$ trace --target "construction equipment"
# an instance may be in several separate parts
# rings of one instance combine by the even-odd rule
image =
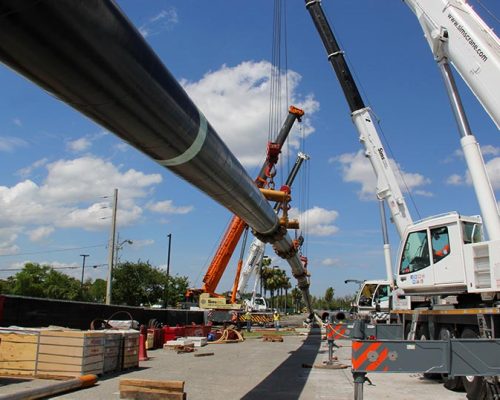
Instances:
[[[252,274],[258,274],[258,269],[261,265],[265,249],[265,243],[256,238],[255,238],[251,244],[248,256],[239,278],[235,280],[235,285],[233,286],[232,297],[233,304],[238,296],[239,297],[244,292],[249,279]],[[282,190],[289,191],[301,167],[303,162],[309,159],[309,156],[299,151],[297,158],[293,167],[289,174]],[[281,203],[277,202],[274,206],[275,212],[279,211]],[[252,298],[256,297],[254,289]],[[238,277],[238,272],[236,276]]]
[[[451,72],[444,56],[440,60],[440,65],[452,105],[462,136],[461,142],[490,240],[486,242],[483,237],[481,216],[466,217],[454,212],[432,217],[413,223],[384,149],[381,144],[372,112],[364,104],[344,57],[344,51],[340,49],[318,0],[306,1],[306,6],[320,35],[350,108],[354,124],[377,177],[377,198],[386,200],[401,240],[396,267],[398,292],[411,297],[399,302],[395,296],[393,313],[403,324],[405,336],[411,339],[443,339],[456,337],[485,339],[499,337],[500,315],[499,303],[500,281],[500,220],[496,201],[486,171],[478,143],[470,131]],[[456,389],[463,383],[470,398],[477,398],[477,393],[484,389],[485,380],[479,377],[465,377],[461,379],[447,377],[446,382],[449,388]],[[443,2],[448,5],[445,12],[464,12],[457,5],[459,1],[406,1],[418,5],[426,19],[435,12],[443,12]],[[500,74],[493,75],[486,74],[476,79],[476,89],[482,96],[480,100],[484,106],[491,95],[497,96],[497,92],[491,93],[482,89],[482,84],[497,84]],[[450,21],[460,21],[460,28],[469,33],[469,42],[481,43],[473,36],[475,31],[465,20],[447,16]],[[449,36],[443,27],[439,26],[431,32],[441,32],[439,47],[446,48],[446,40]],[[452,53],[456,64],[469,54],[458,51]],[[478,368],[473,375],[485,375],[492,368]],[[499,386],[496,379],[492,378],[493,387],[497,390]],[[490,58],[494,64],[498,59],[498,52]],[[491,98],[493,106],[489,110],[494,110],[495,99]],[[424,9],[424,3],[433,5]],[[492,343],[491,352],[496,349]],[[407,309],[395,309],[399,306]]]
[[[500,100],[498,96],[500,92],[500,41],[492,29],[488,26],[465,0],[403,0],[417,17],[436,61],[444,74],[449,74],[446,65],[450,62],[466,83],[496,125],[500,130]]]
[[[219,245],[203,279],[204,284],[201,289],[188,289],[186,296],[194,301],[202,293],[207,293],[214,297],[222,297],[215,293],[217,287],[224,273],[238,243],[247,225],[240,217],[234,215],[231,220],[225,233]],[[267,146],[267,156],[257,178],[256,177],[255,183],[258,188],[266,188],[275,174],[274,170],[283,146],[296,120],[300,121],[301,118],[304,114],[303,110],[290,105],[288,114],[275,142],[269,142]]]
[[[137,30],[113,1],[93,0],[76,3],[70,0],[30,3],[30,7],[20,7],[18,1],[4,0],[2,4],[2,23],[0,27],[0,61],[37,84],[120,137],[202,191],[245,221],[265,241],[272,243],[277,254],[287,260],[302,292],[309,312],[313,314],[309,290],[309,283],[301,261],[285,228],[281,227],[278,217],[234,155],[229,150],[209,123]]]

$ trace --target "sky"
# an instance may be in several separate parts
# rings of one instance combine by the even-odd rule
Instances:
[[[80,279],[83,254],[87,254],[85,279],[106,278],[113,188],[118,188],[119,261],[147,261],[162,269],[166,269],[168,237],[171,233],[171,274],[188,277],[193,287],[201,287],[202,279],[231,217],[227,210],[123,141],[7,68],[0,67],[0,279],[17,273],[27,261],[46,264]],[[308,257],[312,295],[322,296],[331,285],[338,296],[353,293],[357,287],[343,283],[347,279],[384,279],[385,273],[379,211],[374,194],[375,178],[363,154],[345,101],[322,44],[302,1],[286,2],[286,45],[282,45],[283,62],[289,73],[281,79],[289,94],[275,120],[285,121],[287,105],[292,104],[306,111],[302,123],[295,125],[277,168],[276,187],[284,181],[299,150],[310,156],[292,190],[292,216],[300,217],[305,238],[303,253]],[[455,210],[467,216],[480,214],[459,145],[459,137],[442,81],[418,21],[405,4],[398,0],[325,0],[322,4],[366,102],[378,116],[384,144],[411,193],[404,194],[414,220]],[[140,1],[117,0],[119,6],[181,84],[252,177],[256,176],[264,159],[270,124],[270,77],[273,42],[273,2],[262,0],[247,2],[175,0]],[[497,197],[500,190],[500,152],[499,131],[461,79],[456,76],[473,132],[481,145],[488,172]],[[500,4],[497,0],[469,1],[494,31],[499,31]],[[231,289],[240,250],[238,246],[219,285],[219,293]],[[394,226],[389,226],[393,260],[400,242]],[[288,265],[267,249],[265,253],[291,276]]]

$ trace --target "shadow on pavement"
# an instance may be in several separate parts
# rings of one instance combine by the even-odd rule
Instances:
[[[290,356],[262,381],[241,399],[246,400],[279,399],[285,399],[289,400],[298,399],[307,381],[308,377],[311,372],[311,368],[303,368],[302,364],[313,364],[321,344],[321,335],[309,335],[301,346],[296,350],[290,353]]]

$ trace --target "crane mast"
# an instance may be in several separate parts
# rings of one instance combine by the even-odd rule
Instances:
[[[249,279],[261,264],[264,255],[265,247],[265,243],[260,240],[255,238],[251,244],[248,256],[238,280],[235,280],[235,284],[233,288],[232,297],[232,301],[234,302],[236,298],[244,292]],[[290,188],[294,181],[304,161],[308,160],[309,156],[301,152],[299,152],[294,165],[291,170],[285,183],[285,187]],[[276,203],[273,210],[278,211],[281,203]]]
[[[378,198],[385,200],[389,208],[392,219],[401,238],[405,229],[413,223],[412,219],[387,155],[383,146],[375,123],[376,119],[371,109],[365,105],[355,82],[345,59],[344,53],[339,46],[323,11],[319,0],[306,1],[306,5],[326,50],[330,62],[340,83],[351,112],[351,116],[359,135],[359,139],[364,148],[365,155],[369,160],[376,175],[377,181],[376,193]]]

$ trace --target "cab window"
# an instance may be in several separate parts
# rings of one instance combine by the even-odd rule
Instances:
[[[433,262],[436,263],[449,255],[451,251],[450,247],[449,236],[447,227],[440,227],[438,228],[431,229],[431,241],[433,258]]]
[[[463,234],[464,242],[465,244],[474,243],[478,243],[483,241],[482,227],[480,224],[476,223],[467,222],[463,222],[462,227],[463,225]]]
[[[400,266],[400,274],[413,273],[429,266],[430,262],[428,242],[426,229],[421,231],[413,232],[408,235],[403,251],[403,255]]]

